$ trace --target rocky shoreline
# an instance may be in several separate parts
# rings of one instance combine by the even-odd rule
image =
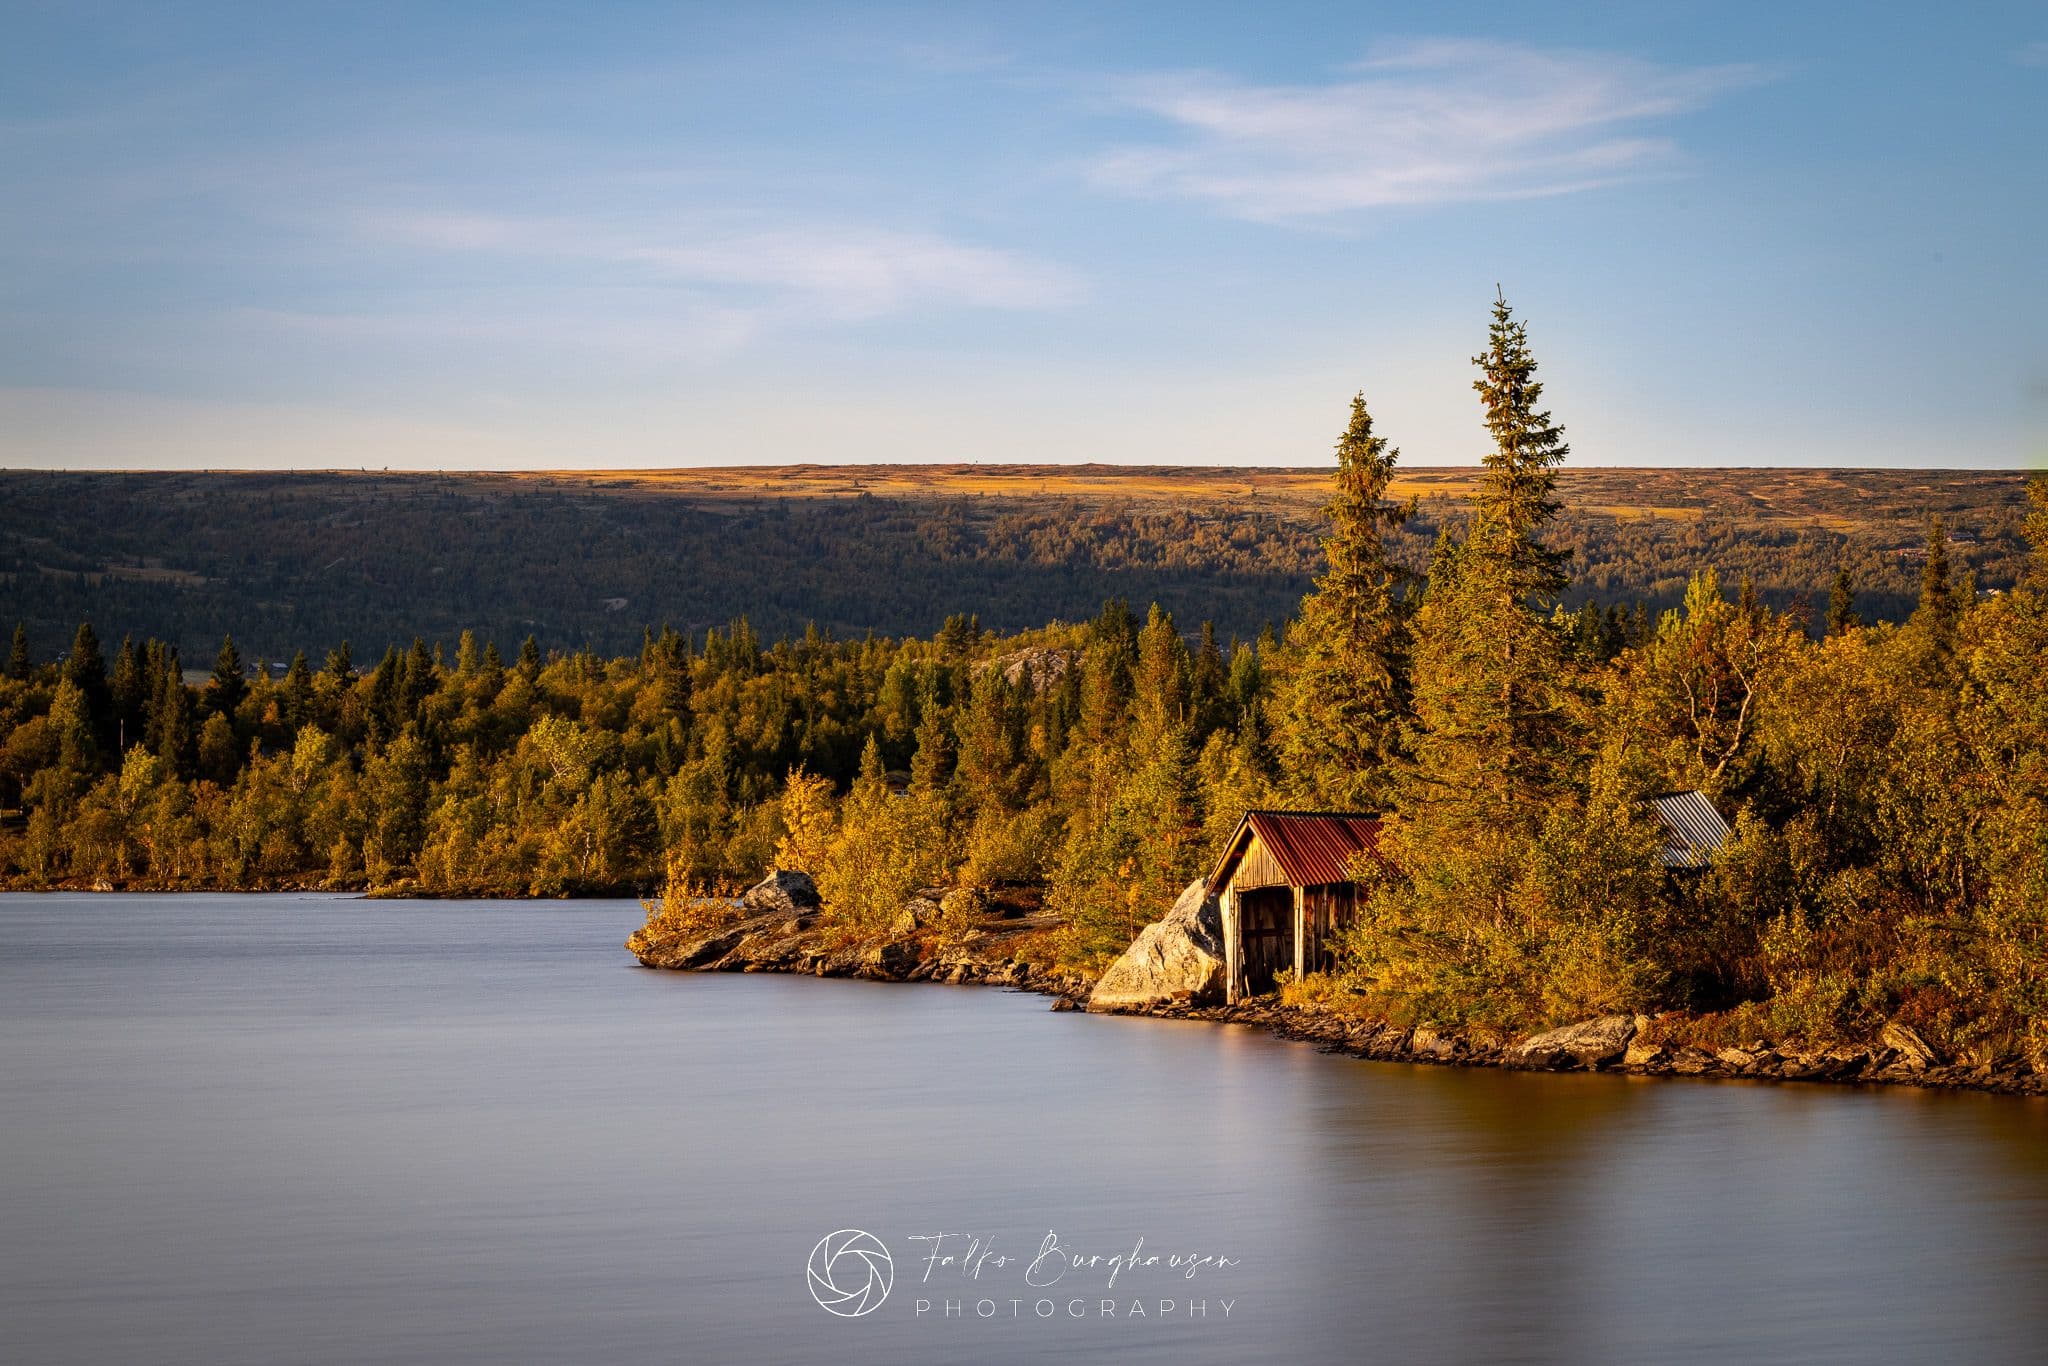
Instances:
[[[1617,1016],[1587,1021],[1520,1041],[1506,1041],[1424,1025],[1410,1028],[1313,1006],[1286,1006],[1268,998],[1229,1006],[1158,1006],[1130,1013],[1234,1023],[1259,1027],[1286,1038],[1315,1044],[1321,1051],[1374,1060],[1547,1071],[1599,1071],[1626,1075],[1894,1085],[2032,1096],[2048,1094],[2043,1077],[2021,1063],[2003,1068],[1942,1062],[1916,1033],[1895,1025],[1875,1047],[1846,1044],[1816,1046],[1764,1041],[1715,1051],[1658,1040],[1650,1018]]]
[[[992,985],[1051,996],[1054,1008],[1251,1026],[1331,1053],[1380,1061],[1547,1071],[1593,1071],[1629,1075],[1895,1085],[2038,1096],[2048,1092],[2044,1077],[2021,1062],[2000,1068],[1943,1061],[1912,1029],[1890,1025],[1876,1044],[1809,1045],[1765,1040],[1714,1051],[1662,1040],[1658,1022],[1643,1016],[1609,1016],[1518,1040],[1426,1025],[1407,1027],[1325,1006],[1283,1004],[1272,996],[1234,1004],[1206,1004],[1190,999],[1104,1004],[1094,979],[1033,964],[1015,954],[1052,926],[1049,918],[992,919],[959,938],[947,938],[911,917],[899,933],[877,944],[833,945],[812,907],[801,904],[763,905],[757,888],[741,915],[722,924],[636,931],[626,944],[645,967],[712,972],[778,972],[884,981]]]
[[[1084,976],[1054,972],[1010,956],[1009,943],[1046,925],[1011,921],[1005,930],[983,932],[961,942],[947,943],[930,936],[903,936],[872,944],[833,945],[818,928],[813,915],[753,915],[703,932],[668,938],[637,931],[627,944],[644,967],[713,972],[777,972],[886,981],[1004,986],[1054,996],[1075,1008],[1086,999],[1091,982]]]

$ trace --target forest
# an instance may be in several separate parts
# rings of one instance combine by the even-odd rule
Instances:
[[[42,650],[59,651],[82,619],[108,639],[159,637],[202,664],[231,629],[248,659],[283,664],[300,648],[317,657],[346,638],[367,652],[419,636],[451,647],[465,628],[510,648],[531,633],[546,651],[633,652],[644,625],[668,625],[696,641],[744,615],[766,639],[799,635],[812,624],[836,636],[928,636],[955,614],[1007,633],[1092,617],[1106,599],[1159,603],[1185,624],[1211,620],[1225,640],[1282,628],[1323,566],[1327,469],[961,466],[675,470],[575,476],[557,474],[0,472],[0,626],[20,619]],[[1955,559],[1985,587],[2010,587],[2025,556],[2023,478],[2009,471],[1580,469],[1561,471],[1551,540],[1574,551],[1574,574],[1562,602],[1643,603],[1652,615],[1682,603],[1691,566],[1713,564],[1730,584],[1747,575],[1766,604],[1821,615],[1834,571],[1848,566],[1869,620],[1900,621],[1913,609],[1925,516],[1944,515]],[[1439,528],[1469,520],[1477,491],[1475,468],[1399,471],[1390,496],[1417,501],[1415,516],[1389,533],[1390,554],[1406,568],[1422,570]]]
[[[1812,1038],[1856,1037],[1901,1020],[1958,1057],[2048,1059],[2048,478],[2028,482],[1999,584],[1976,578],[1939,512],[1921,523],[1910,608],[1882,621],[1853,562],[1832,565],[1821,594],[1772,595],[1710,554],[1692,560],[1670,605],[1587,591],[1584,538],[1562,518],[1563,429],[1542,404],[1526,327],[1499,304],[1473,384],[1491,451],[1456,516],[1437,516],[1422,554],[1411,552],[1430,499],[1399,495],[1398,453],[1355,398],[1324,484],[1320,543],[1272,572],[1315,575],[1279,625],[1249,632],[1112,597],[1083,620],[1019,630],[956,611],[930,636],[803,631],[768,639],[744,618],[700,633],[643,629],[637,650],[612,654],[465,629],[444,647],[425,633],[359,661],[346,643],[257,672],[234,635],[189,675],[180,644],[81,625],[60,643],[17,627],[0,686],[0,870],[12,887],[351,888],[444,895],[541,896],[669,891],[671,904],[733,891],[776,865],[814,873],[832,925],[849,940],[883,935],[914,890],[959,908],[1042,903],[1060,926],[1046,951],[1068,966],[1098,969],[1203,869],[1246,808],[1276,806],[1382,812],[1382,860],[1357,869],[1367,895],[1335,972],[1284,990],[1405,1019],[1521,1030],[1614,1011],[1682,1012],[1705,1029]],[[1735,836],[1706,873],[1680,880],[1662,870],[1647,796],[1698,788],[1729,818]]]

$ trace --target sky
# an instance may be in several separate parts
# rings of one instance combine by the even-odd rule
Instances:
[[[1576,464],[2036,467],[2048,462],[2048,11],[2037,4],[1438,3],[735,5],[561,3],[0,3],[0,466],[85,468],[601,468],[891,461],[1306,465],[1327,461],[1357,390],[1409,465],[1469,464],[1485,452],[1471,370],[1498,289],[1524,320]]]

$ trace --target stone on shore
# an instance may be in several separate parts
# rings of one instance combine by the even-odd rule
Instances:
[[[1638,1028],[1635,1018],[1627,1015],[1614,1015],[1580,1022],[1534,1036],[1508,1048],[1507,1057],[1511,1065],[1552,1070],[1561,1070],[1577,1067],[1595,1069],[1621,1059]]]
[[[1880,1043],[1899,1054],[1896,1065],[1915,1072],[1927,1070],[1938,1062],[1938,1057],[1930,1045],[1914,1030],[1908,1026],[1894,1022],[1886,1025],[1880,1034]]]
[[[1453,1034],[1426,1024],[1415,1027],[1408,1041],[1408,1049],[1415,1057],[1448,1061],[1456,1055],[1458,1042],[1457,1037]]]
[[[1163,919],[1145,927],[1126,951],[1104,973],[1088,998],[1087,1009],[1098,1012],[1129,1010],[1172,1003],[1205,1004],[1220,1000],[1223,993],[1225,965],[1220,910],[1215,899],[1206,896],[1205,883],[1199,880],[1189,884]]]
[[[1632,1067],[1647,1067],[1667,1061],[1667,1050],[1665,1044],[1636,1038],[1630,1042],[1623,1055],[1623,1064]]]
[[[897,941],[887,943],[871,946],[862,955],[855,975],[882,980],[903,981],[919,965],[920,955],[916,944]]]
[[[741,898],[741,906],[748,915],[756,915],[772,913],[792,917],[817,910],[822,903],[811,875],[801,871],[779,869],[770,872],[763,880],[747,890]]]

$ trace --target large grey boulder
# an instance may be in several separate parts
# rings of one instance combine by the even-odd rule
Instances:
[[[772,913],[793,916],[817,910],[822,903],[811,875],[801,871],[777,869],[771,872],[763,880],[747,890],[741,898],[741,906],[748,915],[756,915]]]
[[[1897,1064],[1910,1071],[1925,1071],[1940,1060],[1925,1039],[1909,1026],[1895,1022],[1885,1024],[1880,1037],[1882,1045],[1899,1053]]]
[[[1638,1030],[1637,1018],[1626,1015],[1614,1015],[1580,1022],[1534,1036],[1508,1049],[1507,1058],[1512,1065],[1560,1070],[1576,1067],[1597,1068],[1622,1058]]]
[[[1189,884],[1163,919],[1145,927],[1126,951],[1105,971],[1090,995],[1086,1008],[1099,1012],[1125,1010],[1176,1002],[1199,1004],[1219,1000],[1223,994],[1225,966],[1220,910],[1216,901],[1205,895],[1205,883],[1199,880]]]

